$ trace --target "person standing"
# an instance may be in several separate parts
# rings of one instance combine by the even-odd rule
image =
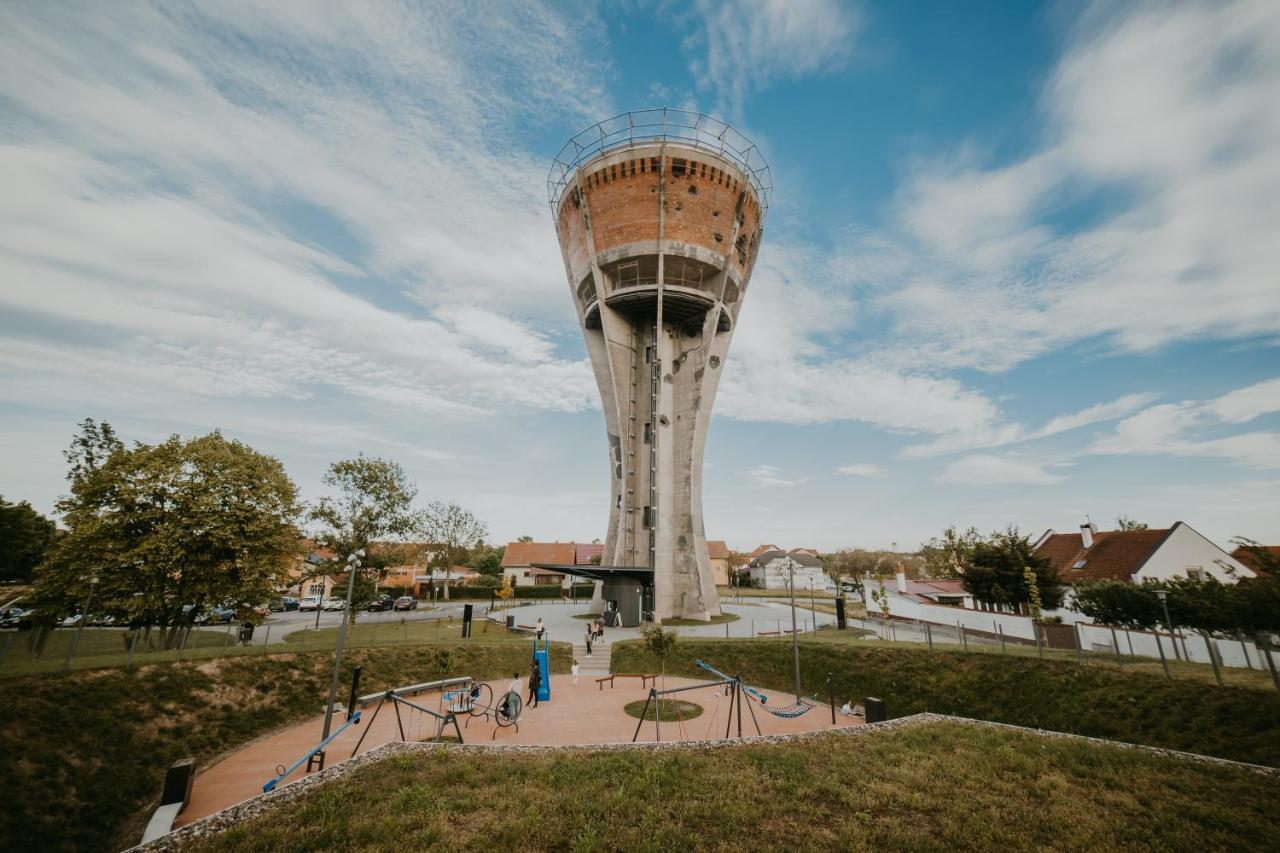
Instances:
[[[542,618],[538,618],[534,628],[535,632],[535,637],[539,640],[543,639],[546,629]]]
[[[588,625],[585,637],[586,653],[588,657],[592,655],[592,649],[594,638],[594,623]]]
[[[509,695],[514,694],[517,700],[521,694],[522,687],[520,673],[515,672],[508,686],[507,693]],[[514,716],[510,702],[506,702],[503,711],[508,718]]]
[[[574,659],[571,666],[572,684],[577,687],[580,668],[578,660]]]
[[[538,694],[542,681],[542,676],[540,666],[535,658],[532,665],[529,681],[529,694],[526,703],[526,707],[538,707]]]

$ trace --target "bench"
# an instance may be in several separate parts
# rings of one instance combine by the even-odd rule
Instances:
[[[603,689],[603,682],[609,681],[612,690],[615,685],[614,680],[619,677],[637,677],[642,679],[642,687],[647,685],[649,679],[653,679],[656,687],[656,682],[657,674],[637,674],[622,673],[618,674],[611,674],[607,676],[596,679],[599,691]]]
[[[776,637],[786,635],[803,634],[804,631],[797,629],[793,630],[787,629],[788,630],[776,631],[763,631],[757,632],[757,635],[761,637]]]
[[[174,822],[190,800],[195,773],[194,758],[186,758],[174,763],[166,773],[159,806],[154,812],[145,829],[142,844],[148,843],[171,832]]]

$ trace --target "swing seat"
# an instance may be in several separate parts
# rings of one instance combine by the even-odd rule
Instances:
[[[763,703],[762,708],[772,715],[782,718],[796,718],[805,714],[817,706],[805,700],[789,705],[775,708]]]

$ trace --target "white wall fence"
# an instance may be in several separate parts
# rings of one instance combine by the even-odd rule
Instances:
[[[1082,650],[1086,652],[1116,654],[1116,645],[1121,655],[1159,659],[1161,648],[1168,660],[1187,659],[1195,663],[1211,664],[1209,642],[1214,643],[1224,666],[1267,670],[1269,665],[1257,643],[1232,639],[1209,640],[1198,634],[1187,631],[1179,631],[1177,655],[1173,647],[1173,638],[1166,632],[1132,631],[1084,622],[1080,613],[1063,610],[1051,614],[1062,616],[1064,624],[1075,624]],[[1030,618],[1019,615],[924,603],[898,595],[890,583],[888,600],[891,617],[935,624],[955,631],[958,625],[969,631],[994,635],[1003,634],[1006,638],[1035,642],[1034,626]],[[868,614],[877,618],[881,613],[881,606],[867,594]]]

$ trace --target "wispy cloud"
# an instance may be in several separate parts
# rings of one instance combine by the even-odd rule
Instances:
[[[836,473],[842,475],[849,476],[873,478],[882,478],[887,476],[887,472],[881,467],[877,465],[869,463],[854,463],[847,465],[841,466],[836,469]]]
[[[1061,475],[1048,472],[1043,464],[1031,460],[1008,455],[977,454],[954,461],[936,478],[939,482],[981,486],[994,485],[1050,485],[1066,479]]]
[[[747,477],[758,485],[769,487],[794,487],[805,482],[810,478],[788,478],[783,476],[783,470],[777,466],[761,464],[745,472]]]

